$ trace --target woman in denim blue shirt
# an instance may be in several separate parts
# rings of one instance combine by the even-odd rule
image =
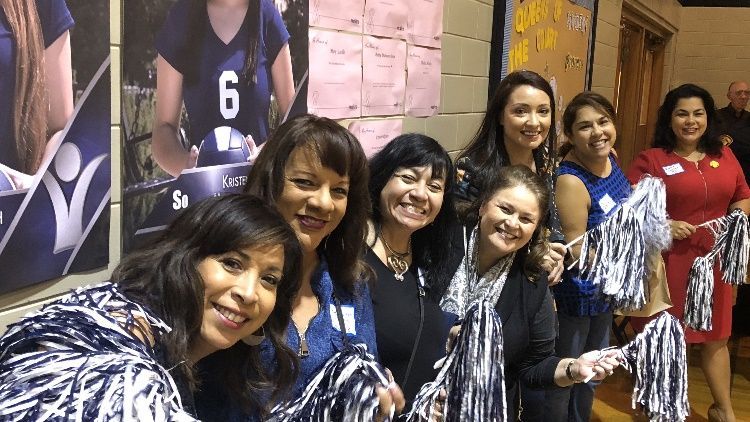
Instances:
[[[301,288],[291,307],[292,320],[287,328],[287,352],[296,354],[299,359],[297,382],[288,399],[300,396],[304,387],[331,357],[342,348],[344,335],[353,343],[364,343],[372,355],[377,356],[376,340],[371,298],[365,279],[371,272],[361,259],[364,254],[366,222],[370,209],[367,160],[359,143],[352,134],[332,120],[305,114],[283,123],[264,146],[249,174],[246,191],[273,203],[298,235],[303,251]],[[203,420],[220,420],[235,419],[236,411],[231,415],[221,414],[227,410],[220,397],[210,398],[206,396],[217,394],[214,385],[204,385],[203,394],[197,401],[209,400],[208,407],[198,401],[199,415]],[[381,408],[386,412],[394,401],[397,408],[403,407],[403,395],[397,386],[381,393]],[[274,347],[265,340],[260,347],[270,366],[275,364],[272,358]]]

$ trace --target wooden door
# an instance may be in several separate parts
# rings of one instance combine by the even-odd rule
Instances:
[[[616,148],[622,169],[627,169],[634,156],[651,144],[658,108],[661,101],[661,85],[664,62],[664,40],[639,24],[624,18],[621,22],[618,66],[616,74],[614,104],[616,111],[616,121],[618,134]]]

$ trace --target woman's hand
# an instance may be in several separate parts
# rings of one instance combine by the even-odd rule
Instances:
[[[681,240],[685,239],[695,233],[696,227],[684,221],[670,220],[670,228],[671,234],[673,239],[677,240]]]
[[[447,392],[443,387],[440,391],[437,399],[433,407],[432,412],[432,416],[429,422],[440,422],[444,420],[444,414],[445,404],[447,397]]]
[[[386,369],[389,380],[391,381],[389,385],[385,387],[377,387],[377,394],[379,398],[379,411],[375,421],[393,420],[394,414],[399,414],[403,411],[405,404],[405,399],[402,391],[398,385],[394,381],[390,370]]]
[[[548,284],[551,286],[559,283],[564,269],[564,265],[563,261],[566,253],[566,249],[564,245],[559,243],[550,243],[548,251],[544,257],[542,266],[544,270],[548,272]]]
[[[571,366],[571,373],[576,380],[587,380],[591,379],[599,381],[612,374],[614,369],[620,365],[620,361],[618,360],[619,350],[607,350],[603,351],[595,350],[586,353],[580,356]]]

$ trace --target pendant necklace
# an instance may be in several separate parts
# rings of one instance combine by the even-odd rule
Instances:
[[[411,253],[411,239],[410,237],[407,246],[407,251],[403,253],[396,252],[387,242],[381,233],[380,238],[387,251],[387,265],[395,274],[395,279],[399,281],[404,281],[404,275],[408,269],[409,265],[406,259]]]

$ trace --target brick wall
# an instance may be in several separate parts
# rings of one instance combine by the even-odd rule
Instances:
[[[728,102],[726,94],[729,83],[735,80],[750,80],[750,8],[683,8],[682,13],[682,24],[676,38],[676,51],[674,63],[674,75],[670,86],[674,87],[687,82],[694,83],[704,87],[712,94],[718,107],[724,107]]]

